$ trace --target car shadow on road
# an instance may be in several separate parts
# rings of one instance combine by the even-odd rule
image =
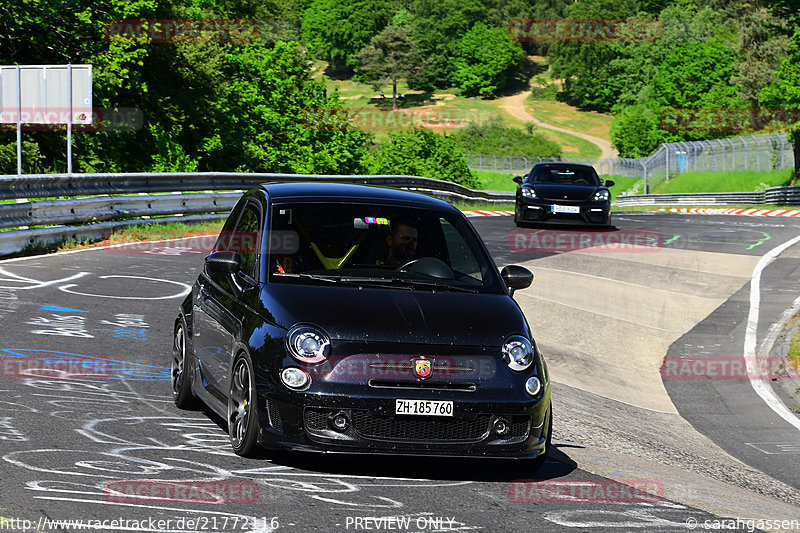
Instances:
[[[515,460],[505,460],[478,458],[436,457],[420,457],[381,455],[356,455],[334,454],[316,455],[301,453],[278,453],[264,452],[263,458],[269,460],[272,464],[334,475],[359,475],[376,477],[390,477],[454,481],[505,482],[522,479],[544,480],[564,477],[576,469],[578,465],[554,445],[545,464],[540,469],[534,469],[526,462]]]

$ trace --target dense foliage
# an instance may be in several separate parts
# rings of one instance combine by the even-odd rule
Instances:
[[[519,128],[507,127],[498,121],[490,121],[483,123],[471,123],[465,127],[454,132],[453,136],[465,154],[489,154],[503,156],[541,157],[562,157],[562,150],[557,144],[542,135],[531,130],[527,131]]]
[[[477,22],[462,38],[457,51],[454,66],[454,79],[466,96],[491,96],[497,91],[507,86],[519,67],[523,57],[523,51],[520,45],[511,39],[506,29],[488,27],[482,22]]]
[[[537,134],[476,126],[436,140],[426,131],[397,135],[378,149],[368,134],[349,125],[341,102],[310,74],[314,58],[327,61],[330,75],[396,82],[404,78],[412,89],[456,88],[465,96],[494,98],[524,76],[527,53],[546,56],[561,99],[582,108],[615,114],[612,140],[622,156],[644,156],[663,142],[711,138],[753,132],[696,127],[673,128],[663,117],[687,111],[797,108],[800,104],[800,0],[550,0],[542,3],[523,0],[75,0],[28,0],[0,6],[0,61],[4,64],[93,64],[94,107],[134,112],[135,127],[113,128],[107,123],[97,131],[74,132],[75,171],[218,170],[309,172],[356,172],[393,165],[391,151],[414,139],[428,147],[453,144],[467,151],[502,154],[516,150],[531,155],[554,150]],[[110,22],[154,19],[225,20],[257,21],[258,31],[254,39],[155,42],[146,32],[137,38],[108,32]],[[521,20],[557,18],[563,20],[604,20],[623,25],[644,20],[655,32],[640,38],[543,39],[508,31]],[[24,172],[64,171],[65,165],[64,133],[26,130],[23,148]],[[0,132],[0,172],[15,172],[15,133],[7,128]],[[418,148],[419,172],[432,172],[438,150]],[[469,181],[453,162],[443,174]],[[797,121],[771,124],[773,130],[797,130]],[[402,169],[414,166],[402,156]]]
[[[391,133],[389,142],[382,145],[371,153],[367,160],[367,168],[371,174],[394,174],[422,176],[459,183],[472,188],[478,187],[478,182],[471,174],[462,151],[455,139],[446,135],[439,135],[426,128],[417,128],[403,132]]]

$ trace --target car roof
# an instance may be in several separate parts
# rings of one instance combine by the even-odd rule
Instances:
[[[542,167],[561,167],[572,168],[576,167],[590,169],[594,170],[594,167],[591,165],[579,163],[561,162],[543,162],[534,164],[533,168]]]
[[[272,201],[283,203],[318,201],[345,203],[357,200],[388,204],[396,204],[442,210],[456,210],[453,206],[444,201],[420,194],[411,192],[374,186],[319,182],[294,182],[290,183],[265,183],[261,186]]]

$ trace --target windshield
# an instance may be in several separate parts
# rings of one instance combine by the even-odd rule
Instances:
[[[600,186],[599,178],[593,168],[560,166],[544,166],[533,169],[529,181],[535,183],[547,183],[562,184],[583,185]]]
[[[429,210],[370,204],[353,204],[294,203],[273,205],[270,228],[269,283],[351,284],[408,290],[436,290],[454,292],[480,292],[503,293],[503,288],[495,267],[463,215]]]

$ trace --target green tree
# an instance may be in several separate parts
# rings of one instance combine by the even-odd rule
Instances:
[[[741,107],[742,101],[738,98],[736,87],[729,82],[736,75],[736,55],[720,41],[713,38],[704,42],[689,42],[673,50],[660,65],[657,73],[652,82],[652,101],[660,107],[671,107],[683,109],[700,108]]]
[[[215,95],[211,111],[213,124],[200,144],[204,165],[210,170],[234,170],[255,172],[326,173],[359,173],[368,136],[365,132],[348,126],[346,119],[337,119],[334,124],[310,120],[323,115],[345,117],[337,94],[327,95],[323,83],[310,79],[310,66],[297,43],[278,43],[271,49],[258,42],[237,47],[225,56],[224,70],[229,80]]]
[[[795,166],[794,173],[794,180],[800,180],[800,122],[797,117],[800,106],[800,28],[797,28],[792,37],[787,56],[782,58],[780,68],[776,73],[777,82],[763,89],[759,95],[759,99],[762,104],[769,107],[785,107],[787,119],[783,125],[789,132],[793,143],[794,161]]]
[[[614,147],[618,150],[620,157],[631,158],[643,158],[653,152],[664,139],[659,127],[658,117],[653,110],[643,105],[627,107],[615,116],[610,133]]]
[[[472,188],[478,187],[479,183],[471,173],[461,150],[454,138],[446,135],[439,135],[426,128],[416,128],[412,130],[390,134],[389,141],[382,144],[370,153],[366,161],[368,172],[375,174],[394,174],[415,175],[454,182]]]
[[[351,70],[355,65],[355,55],[362,49],[388,24],[392,17],[391,3],[381,0],[313,0],[303,16],[302,29],[304,40],[318,57],[328,62],[331,69],[336,71]]]
[[[387,82],[392,82],[392,109],[397,110],[397,83],[399,79],[415,75],[418,71],[422,62],[416,42],[412,38],[410,29],[389,25],[372,39],[369,45],[364,48],[355,56],[356,72],[368,81],[377,84]]]
[[[461,39],[455,60],[454,79],[466,96],[478,95],[487,97],[506,87],[512,79],[523,58],[523,51],[520,45],[510,38],[507,28],[489,28],[482,22],[477,22]]]
[[[107,23],[116,20],[125,19],[154,18],[157,12],[157,0],[77,0],[65,3],[59,0],[31,0],[24,2],[6,2],[0,9],[0,64],[77,64],[84,63],[93,65],[93,104],[96,108],[132,106],[148,91],[147,75],[142,67],[148,59],[149,48],[145,39],[116,39],[106,33]],[[125,137],[125,142],[101,143],[99,139],[108,139],[110,134],[76,131],[73,136],[73,148],[76,170],[83,171],[85,161],[102,162],[101,170],[118,170],[117,161],[124,160],[135,166],[144,165],[149,151],[143,148],[144,135],[117,133],[110,138],[115,142]],[[40,167],[64,170],[66,166],[65,147],[65,133],[53,132],[24,133],[24,140],[38,146],[35,152],[41,155]],[[12,133],[1,133],[0,143],[14,140]]]
[[[477,0],[411,0],[408,9],[411,14],[411,26],[421,54],[425,61],[423,72],[414,82],[414,87],[429,89],[436,87],[445,88],[455,85],[454,77],[455,67],[454,62],[461,39],[477,21],[483,20],[486,15],[485,7]]]

